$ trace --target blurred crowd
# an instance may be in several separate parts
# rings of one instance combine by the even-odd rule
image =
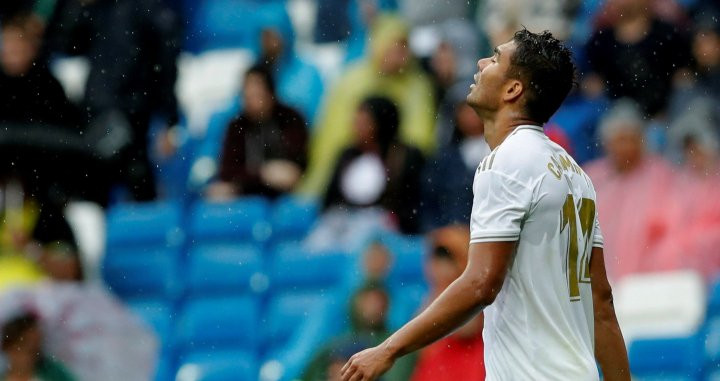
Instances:
[[[435,1],[388,0],[222,1],[245,10],[245,18],[233,21],[244,37],[224,40],[222,34],[197,28],[196,12],[204,1],[158,0],[23,0],[0,4],[0,249],[0,293],[21,282],[73,285],[66,293],[99,300],[122,311],[110,295],[83,283],[82,254],[64,211],[75,200],[91,201],[105,208],[119,202],[175,197],[185,200],[205,199],[220,202],[251,195],[273,199],[292,192],[319,199],[323,214],[302,244],[311,249],[361,248],[379,228],[411,235],[426,234],[432,243],[426,258],[430,300],[460,274],[466,261],[468,238],[463,235],[471,210],[473,177],[478,164],[491,151],[483,138],[483,123],[465,101],[478,61],[523,26],[533,31],[549,30],[571,46],[578,70],[576,88],[545,127],[546,134],[573,155],[592,179],[597,193],[609,277],[613,283],[633,273],[682,269],[696,270],[709,282],[720,274],[720,57],[720,8],[714,0],[461,0]],[[215,130],[205,125],[193,133],[176,96],[179,57],[217,48],[243,49],[253,58],[243,70],[230,108],[211,112],[230,116]],[[367,252],[368,276],[351,301],[352,330],[319,350],[303,377],[309,380],[337,380],[340,364],[358,349],[382,341],[389,333],[384,319],[390,303],[383,279],[383,264],[391,260],[386,248],[372,244]],[[9,365],[0,369],[0,378],[8,380],[62,380],[87,379],[90,353],[60,359],[43,356],[37,348],[51,313],[30,305],[23,313],[3,319],[1,348]],[[440,380],[482,378],[481,318],[394,368],[386,380]],[[71,99],[52,67],[67,57],[84,57],[88,73],[81,96]],[[200,184],[165,184],[157,169],[171,162],[188,162],[182,178],[201,168]],[[290,3],[312,4],[315,14],[312,34],[299,35]],[[312,47],[329,47],[342,53],[329,70],[312,56]],[[129,318],[116,321],[109,314],[95,323],[147,334]],[[209,167],[190,165],[202,158],[199,147],[217,146]],[[151,337],[146,337],[148,351],[155,349]]]

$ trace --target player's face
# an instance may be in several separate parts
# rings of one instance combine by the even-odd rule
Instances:
[[[468,104],[477,110],[495,110],[499,107],[502,94],[502,89],[507,80],[507,74],[509,67],[511,58],[514,53],[516,47],[515,42],[512,40],[495,48],[492,56],[480,59],[477,64],[478,70],[474,77],[475,81],[470,87],[470,92],[467,98]]]

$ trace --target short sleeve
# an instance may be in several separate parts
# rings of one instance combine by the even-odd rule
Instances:
[[[596,213],[595,220],[593,237],[592,246],[594,247],[603,248],[604,244],[604,239],[601,230],[598,217]]]
[[[530,209],[532,197],[532,189],[509,175],[494,169],[486,170],[479,169],[476,173],[473,187],[474,195],[471,219],[471,243],[502,241],[514,241],[519,239],[522,223]]]

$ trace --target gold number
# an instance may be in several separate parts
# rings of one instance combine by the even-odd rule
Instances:
[[[581,199],[579,210],[577,211],[573,195],[569,194],[564,203],[561,214],[561,232],[568,229],[567,270],[569,294],[571,301],[576,301],[580,300],[580,294],[579,283],[590,283],[589,256],[588,245],[584,244],[582,250],[582,257],[578,245],[578,239],[577,222],[579,219],[582,236],[582,242],[585,243],[590,239],[595,213],[595,204],[593,200],[585,198]],[[578,267],[578,257],[580,257],[580,267]]]

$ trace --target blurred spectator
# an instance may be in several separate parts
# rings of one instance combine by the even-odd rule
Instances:
[[[26,198],[22,191],[22,187],[15,181],[8,181],[2,189],[3,201],[2,217],[0,221],[0,293],[11,288],[35,283],[43,278],[42,270],[25,254],[31,242],[31,234],[38,218],[39,213],[37,204],[31,198]]]
[[[364,339],[352,338],[348,338],[344,339],[341,339],[334,343],[333,348],[328,355],[328,363],[326,373],[326,377],[306,378],[303,380],[334,381],[341,381],[342,369],[352,355],[373,345],[374,341],[369,340],[369,338]]]
[[[713,281],[720,271],[720,200],[717,196],[717,192],[720,187],[720,143],[711,118],[701,112],[702,108],[692,108],[677,120],[670,131],[683,146],[683,164],[672,185],[668,191],[674,201],[665,206],[668,219],[671,223],[666,237],[660,245],[657,255],[659,270],[692,269],[703,275],[707,281]]]
[[[675,118],[689,109],[697,98],[704,98],[713,103],[714,117],[720,116],[720,31],[719,12],[709,8],[697,14],[691,47],[693,60],[691,69],[694,74],[685,77],[686,81],[680,81],[673,95],[670,112],[671,118]]]
[[[51,73],[46,62],[38,59],[43,36],[43,24],[30,12],[22,12],[2,21],[2,43],[0,51],[0,85],[3,90],[0,94],[0,124],[44,124],[67,127],[77,130],[81,124],[80,111],[71,104],[60,84]]]
[[[468,84],[457,84],[448,95],[448,102],[454,104],[454,114],[450,117],[453,124],[450,142],[437,151],[436,155],[428,161],[422,176],[422,230],[426,231],[454,223],[461,223],[468,224],[472,207],[472,185],[475,172],[479,164],[486,155],[490,153],[490,149],[484,138],[484,129],[483,122],[466,102]]]
[[[349,7],[351,0],[317,0],[317,7],[316,20],[313,39],[316,43],[339,42],[347,39],[351,32],[351,24],[350,20]]]
[[[0,257],[0,294],[8,290],[23,286],[35,284],[43,279],[44,275],[41,269],[32,261],[26,257],[20,254],[4,252]]]
[[[80,282],[84,280],[83,268],[81,264],[77,247],[72,242],[62,241],[55,241],[42,245],[38,262],[40,266],[43,270],[52,280],[60,282]]]
[[[62,361],[79,380],[104,380],[108,381],[145,380],[149,379],[155,365],[158,347],[155,337],[146,327],[121,304],[103,288],[89,284],[77,282],[61,282],[54,279],[47,282],[41,282],[31,287],[17,288],[0,293],[0,322],[7,322],[20,311],[30,310],[35,313],[44,332],[43,347],[48,356]]]
[[[61,85],[52,75],[47,64],[40,55],[44,27],[40,19],[28,11],[8,15],[3,21],[1,30],[2,46],[0,50],[0,86],[4,90],[0,94],[0,145],[0,176],[20,178],[27,191],[42,204],[49,202],[64,202],[63,198],[72,189],[79,189],[82,176],[87,173],[94,163],[86,159],[81,161],[85,167],[81,168],[76,167],[79,162],[71,151],[69,141],[76,141],[75,148],[84,150],[83,145],[79,143],[85,126],[80,111],[67,98]]]
[[[563,129],[562,130],[559,126],[552,123],[549,123],[544,126],[544,130],[547,137],[552,141],[560,146],[567,151],[570,155],[574,155],[574,151],[569,138]]]
[[[645,123],[639,107],[627,98],[617,102],[600,123],[599,131],[606,156],[586,165],[585,170],[592,180],[598,196],[597,205],[599,219],[605,239],[605,252],[608,276],[614,282],[628,274],[653,270],[656,265],[656,257],[658,244],[668,232],[668,222],[666,218],[666,207],[674,202],[667,191],[673,180],[671,169],[664,160],[647,153],[644,148],[644,129]]]
[[[392,100],[398,107],[402,116],[399,132],[400,139],[407,144],[413,144],[429,153],[433,145],[435,111],[431,83],[421,71],[411,56],[407,45],[408,29],[405,23],[393,16],[383,15],[374,22],[370,43],[372,44],[369,54],[363,61],[351,67],[339,80],[328,96],[325,108],[321,113],[311,146],[309,173],[303,187],[306,192],[320,195],[328,182],[333,166],[343,149],[352,141],[352,121],[358,106],[368,95],[377,94],[385,96]]]
[[[446,381],[469,380],[485,380],[484,355],[484,345],[482,337],[483,323],[482,315],[473,319],[457,330],[451,335],[427,347],[420,353],[416,367],[410,381]]]
[[[692,41],[692,51],[697,78],[698,85],[704,87],[708,93],[718,97],[720,94],[720,12],[708,10],[699,15]]]
[[[420,2],[412,0],[398,0],[399,10],[407,21],[414,27],[435,24],[439,24],[449,20],[467,19],[469,11],[469,2],[466,0],[445,0],[441,2],[425,1]]]
[[[450,135],[451,127],[443,124],[452,124],[452,118],[455,108],[454,98],[449,101],[445,98],[448,91],[455,85],[464,85],[464,92],[468,93],[468,87],[473,81],[472,77],[476,73],[480,42],[477,31],[472,24],[464,20],[448,20],[438,26],[437,32],[440,40],[428,62],[429,68],[435,87],[436,100],[440,101],[438,128],[439,128],[440,146],[446,143]]]
[[[152,169],[148,157],[148,133],[151,122],[156,119],[166,127],[164,139],[172,140],[169,128],[176,125],[179,119],[177,103],[174,92],[177,73],[176,63],[180,49],[180,26],[177,14],[161,0],[128,0],[119,2],[111,0],[59,0],[58,7],[48,32],[52,49],[75,55],[85,55],[90,62],[90,70],[86,85],[83,102],[91,119],[99,118],[115,110],[125,117],[132,128],[132,144],[123,151],[117,170],[106,180],[112,182],[121,181],[128,186],[133,198],[137,200],[154,199],[156,192]]]
[[[46,206],[41,209],[36,223],[32,231],[33,250],[33,256],[42,271],[51,279],[58,282],[81,282],[85,280],[85,276],[76,239],[71,227],[65,217],[62,210],[50,208]]]
[[[44,339],[37,317],[31,314],[24,314],[5,323],[0,331],[2,335],[2,350],[7,360],[7,369],[0,372],[0,376],[3,380],[12,381],[29,381],[33,380],[52,381],[70,381],[76,379],[60,363],[55,361],[50,357],[44,355],[42,346]]]
[[[17,261],[11,263],[15,267],[5,268],[6,261],[0,255],[0,322],[4,322],[20,311],[27,309],[35,311],[45,333],[44,346],[48,355],[61,360],[81,380],[109,380],[148,379],[156,360],[157,343],[153,334],[103,287],[85,281],[83,268],[78,250],[71,233],[57,234],[61,229],[54,229],[56,234],[37,234],[38,230],[48,230],[43,225],[60,224],[56,217],[40,215],[36,225],[33,242],[25,245],[25,256],[19,257],[27,261],[38,275],[27,277],[27,271],[15,275],[14,288],[2,288],[3,274],[21,269]],[[26,279],[18,280],[20,274],[25,274]]]
[[[254,66],[247,71],[243,85],[243,98],[244,108],[241,114],[230,123],[225,136],[219,171],[219,181],[208,186],[207,195],[212,199],[226,199],[241,195],[257,194],[269,197],[274,197],[292,190],[300,179],[305,169],[307,132],[303,117],[294,110],[277,101],[274,92],[274,83],[270,73],[262,66]]]
[[[567,151],[581,165],[601,155],[601,147],[597,135],[597,125],[612,102],[605,96],[588,97],[577,88],[572,90],[558,110],[545,125],[545,132],[551,140],[557,143]]]
[[[436,380],[440,381],[473,380],[483,380],[485,376],[484,361],[484,346],[482,336],[483,314],[476,317],[447,337],[436,342],[421,351],[411,381]],[[431,245],[431,251],[427,266],[427,276],[432,288],[427,304],[433,300],[463,273],[466,268],[470,237],[469,227],[465,225],[453,225],[438,229],[430,233]]]
[[[370,281],[385,282],[393,262],[393,257],[388,248],[377,240],[371,244],[363,253],[363,262],[364,276],[366,280]]]
[[[579,8],[580,0],[485,0],[483,5],[479,6],[477,10],[479,22],[488,36],[493,47],[509,41],[517,30],[524,27],[534,32],[549,30],[557,39],[566,40],[570,35],[571,31],[572,19]]]
[[[428,233],[430,241],[430,254],[426,263],[426,274],[428,282],[430,286],[430,293],[426,299],[425,306],[429,305],[438,296],[463,272],[466,266],[470,239],[465,240],[465,236],[469,237],[469,226],[462,224],[453,224],[436,229]]]
[[[71,227],[65,217],[63,209],[57,208],[52,205],[43,205],[38,212],[37,217],[31,230],[31,238],[34,242],[42,245],[55,244],[61,244],[76,253],[78,249],[75,237]]]
[[[354,116],[355,140],[353,145],[344,150],[337,162],[324,201],[325,209],[344,208],[361,208],[375,206],[380,206],[390,213],[400,231],[409,234],[418,232],[420,224],[420,175],[424,164],[422,154],[415,148],[399,141],[398,130],[400,123],[400,116],[397,109],[390,99],[379,97],[370,97],[363,101]]]
[[[10,197],[6,197],[2,224],[0,224],[0,292],[15,286],[21,286],[33,284],[48,276],[52,279],[79,281],[83,278],[82,269],[74,235],[61,210],[55,209],[53,205],[47,204],[41,207],[32,199],[23,197],[15,185],[9,184],[2,190]]]
[[[340,11],[339,15],[337,14],[330,15],[330,13],[342,6],[340,1],[335,0],[321,1],[318,10],[318,17],[325,16],[332,20],[338,20],[347,17],[349,24],[349,32],[337,40],[346,40],[344,64],[348,64],[362,58],[368,53],[366,52],[369,40],[368,35],[379,15],[383,13],[389,13],[397,11],[397,5],[396,0],[350,0],[346,6],[347,11]],[[339,32],[338,30],[333,31],[329,31],[329,23],[334,21],[325,21],[318,18],[316,34],[330,35]],[[322,5],[324,3],[332,3],[334,8]]]
[[[336,369],[338,358],[342,359],[349,343],[362,343],[364,348],[377,345],[387,338],[390,334],[386,327],[386,321],[390,301],[387,291],[379,283],[368,282],[357,291],[350,302],[350,331],[336,338],[332,339],[321,348],[315,355],[313,359],[304,372],[302,380],[307,381],[324,381],[329,380]],[[383,376],[383,380],[390,381],[405,381],[409,379],[414,360],[414,356],[407,356],[398,360],[392,368]]]
[[[687,14],[686,10],[691,3],[695,2],[696,6],[703,0],[676,1],[678,0],[648,0],[646,4],[646,12],[654,14],[657,19],[676,26],[684,26],[687,22]],[[615,1],[607,1],[605,2],[600,2],[599,7],[595,15],[594,25],[595,29],[603,29],[615,24],[620,17],[623,17],[622,11],[623,3]]]
[[[671,89],[674,74],[680,69],[688,67],[690,58],[688,46],[685,36],[680,33],[677,28],[655,18],[650,9],[650,0],[611,0],[612,10],[619,15],[611,26],[596,31],[586,46],[586,53],[592,74],[586,77],[584,86],[591,93],[597,93],[607,86],[607,94],[613,99],[629,97],[639,103],[645,115],[654,117],[664,111]]]
[[[295,35],[292,24],[283,2],[264,4],[255,17],[258,24],[262,26],[258,37],[259,43],[259,55],[258,62],[269,66],[276,81],[276,92],[280,101],[300,111],[311,125],[315,119],[317,109],[322,99],[323,91],[323,83],[318,69],[299,57],[295,50]]]

